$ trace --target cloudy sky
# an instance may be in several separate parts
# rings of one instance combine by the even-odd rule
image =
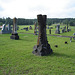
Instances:
[[[0,0],[0,17],[6,17],[4,18],[8,17],[15,18],[13,17],[22,18],[32,18],[32,19],[36,18],[38,14],[48,15],[46,16],[49,18],[75,18],[75,0]]]

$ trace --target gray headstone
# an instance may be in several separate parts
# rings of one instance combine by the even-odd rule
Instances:
[[[56,28],[55,34],[60,34],[60,25],[57,25]]]
[[[2,29],[0,33],[5,34],[12,33],[11,27],[12,26],[8,24],[6,27],[6,24],[3,24]]]
[[[32,30],[32,26],[30,26],[29,29]]]

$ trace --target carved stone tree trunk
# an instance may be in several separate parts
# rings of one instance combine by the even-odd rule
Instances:
[[[38,15],[37,14],[38,26],[39,32],[38,36],[37,45],[36,44],[33,48],[33,52],[32,53],[36,55],[42,56],[50,54],[53,52],[52,49],[51,49],[49,44],[48,44],[46,32],[46,15],[40,15],[42,14]]]
[[[18,40],[19,38],[17,31],[17,22],[16,24],[17,20],[15,17],[13,20],[13,31],[11,36],[9,37],[12,39]]]

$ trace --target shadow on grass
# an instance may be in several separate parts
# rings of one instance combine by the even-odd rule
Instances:
[[[56,53],[54,52],[50,55],[47,56],[55,57],[53,56],[60,57],[67,57],[65,58],[73,57],[71,56],[66,54],[60,53]]]
[[[74,42],[75,42],[75,41],[71,41]]]

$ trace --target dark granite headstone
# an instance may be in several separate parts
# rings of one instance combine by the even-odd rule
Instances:
[[[13,21],[13,31],[11,37],[10,35],[10,39],[13,39],[18,40],[19,38],[17,31],[17,27],[16,20],[18,19],[14,18]]]
[[[37,43],[38,44],[33,47],[33,52],[32,53],[36,55],[43,56],[53,53],[53,52],[49,44],[48,44],[46,32],[46,15],[40,15],[42,14],[38,15],[37,14],[38,25],[39,29],[38,27],[39,31]]]
[[[25,30],[28,31],[28,27],[26,27],[21,30]]]
[[[49,29],[49,33],[51,34],[51,29]]]

